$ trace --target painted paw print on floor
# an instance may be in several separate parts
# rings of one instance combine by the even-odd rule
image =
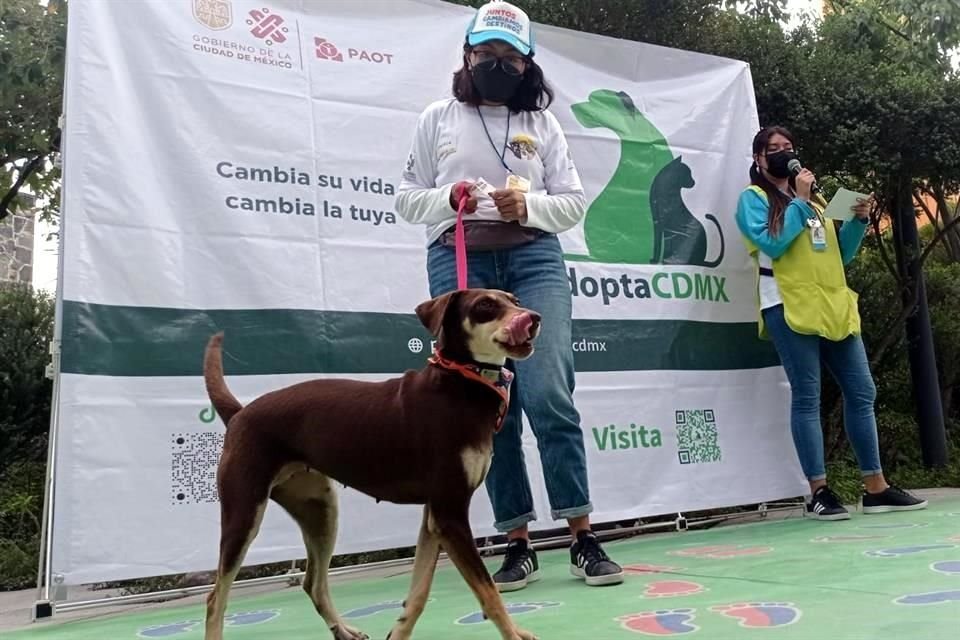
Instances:
[[[661,610],[625,615],[616,619],[624,629],[645,635],[658,636],[672,636],[689,634],[697,631],[701,628],[693,622],[695,609],[673,609],[671,610]]]
[[[952,549],[956,545],[948,544],[930,544],[928,545],[918,545],[897,547],[864,551],[865,556],[879,558],[886,558],[899,557],[918,554],[936,550]]]
[[[900,597],[894,600],[894,604],[905,605],[925,606],[949,603],[960,602],[960,589],[954,590],[937,591],[919,594],[911,594]]]
[[[722,605],[711,607],[710,611],[738,620],[739,626],[747,628],[770,628],[786,626],[795,623],[800,619],[801,611],[791,603],[739,603],[741,604]]]
[[[683,568],[668,566],[645,564],[635,564],[627,565],[623,567],[624,572],[628,574],[641,575],[675,572],[681,571]]]
[[[819,536],[811,539],[811,542],[820,543],[833,543],[856,542],[884,539],[888,538],[891,536],[875,535],[836,535],[834,536]]]
[[[505,603],[505,607],[507,611],[511,616],[534,612],[547,608],[561,606],[561,602],[523,602],[521,603]],[[474,612],[457,620],[455,624],[465,625],[482,623],[486,621],[482,612]]]
[[[403,610],[404,606],[404,600],[393,600],[389,601],[385,601],[349,610],[341,615],[346,619],[354,619],[372,616],[387,611]],[[434,601],[433,597],[427,600],[428,604]]]
[[[871,524],[861,525],[857,528],[864,529],[901,529],[925,527],[929,526],[929,523],[885,523],[883,524]]]
[[[671,551],[667,555],[716,559],[727,559],[739,557],[757,555],[769,553],[773,551],[773,547],[765,546],[758,546],[752,547],[746,546],[721,545],[717,546],[696,547]]]
[[[931,570],[948,575],[960,576],[960,561],[943,561],[939,562],[936,562],[931,565]]]
[[[703,585],[694,582],[671,580],[673,581],[659,581],[648,584],[643,594],[643,598],[656,598],[677,597],[696,594],[707,590]]]
[[[187,620],[178,622],[170,623],[148,627],[140,630],[137,635],[143,638],[164,638],[190,632],[203,621],[199,620]]]
[[[272,620],[280,615],[280,610],[276,609],[260,610],[242,612],[236,612],[228,614],[224,617],[226,626],[241,626],[261,624]]]

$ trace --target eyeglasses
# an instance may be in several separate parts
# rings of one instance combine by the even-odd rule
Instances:
[[[509,54],[500,58],[490,51],[473,51],[471,54],[475,61],[475,65],[485,70],[492,71],[498,64],[506,74],[516,76],[524,74],[526,66],[526,59],[519,55]]]
[[[781,147],[767,147],[765,150],[764,155],[768,155],[777,153],[782,151],[786,151],[791,152],[796,151],[792,145],[785,145]]]

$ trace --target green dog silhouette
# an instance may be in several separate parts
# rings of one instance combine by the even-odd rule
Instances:
[[[608,263],[637,264],[659,263],[716,266],[724,255],[722,230],[720,257],[714,262],[706,262],[706,233],[700,221],[687,210],[680,195],[681,189],[693,186],[693,180],[688,167],[674,158],[666,138],[639,110],[626,92],[603,89],[592,92],[587,101],[572,105],[571,109],[579,123],[586,128],[608,128],[620,138],[620,162],[604,189],[590,205],[584,223],[584,233],[589,255],[565,254],[566,260]],[[719,227],[715,217],[709,217]]]

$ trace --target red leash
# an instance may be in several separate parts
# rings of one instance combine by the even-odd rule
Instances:
[[[463,217],[469,197],[469,192],[467,188],[463,183],[455,185],[456,192],[455,196],[458,201],[458,207],[455,234],[455,246],[458,289],[463,290],[467,288],[467,261]]]

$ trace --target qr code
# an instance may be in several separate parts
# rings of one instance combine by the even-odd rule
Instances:
[[[171,490],[172,502],[177,505],[207,503],[214,503],[218,501],[218,494],[216,484],[216,474],[224,440],[224,433],[212,432],[172,434],[171,481]]]
[[[678,456],[681,464],[696,464],[718,462],[722,460],[718,439],[718,433],[714,410],[677,410],[675,415],[678,443]]]

